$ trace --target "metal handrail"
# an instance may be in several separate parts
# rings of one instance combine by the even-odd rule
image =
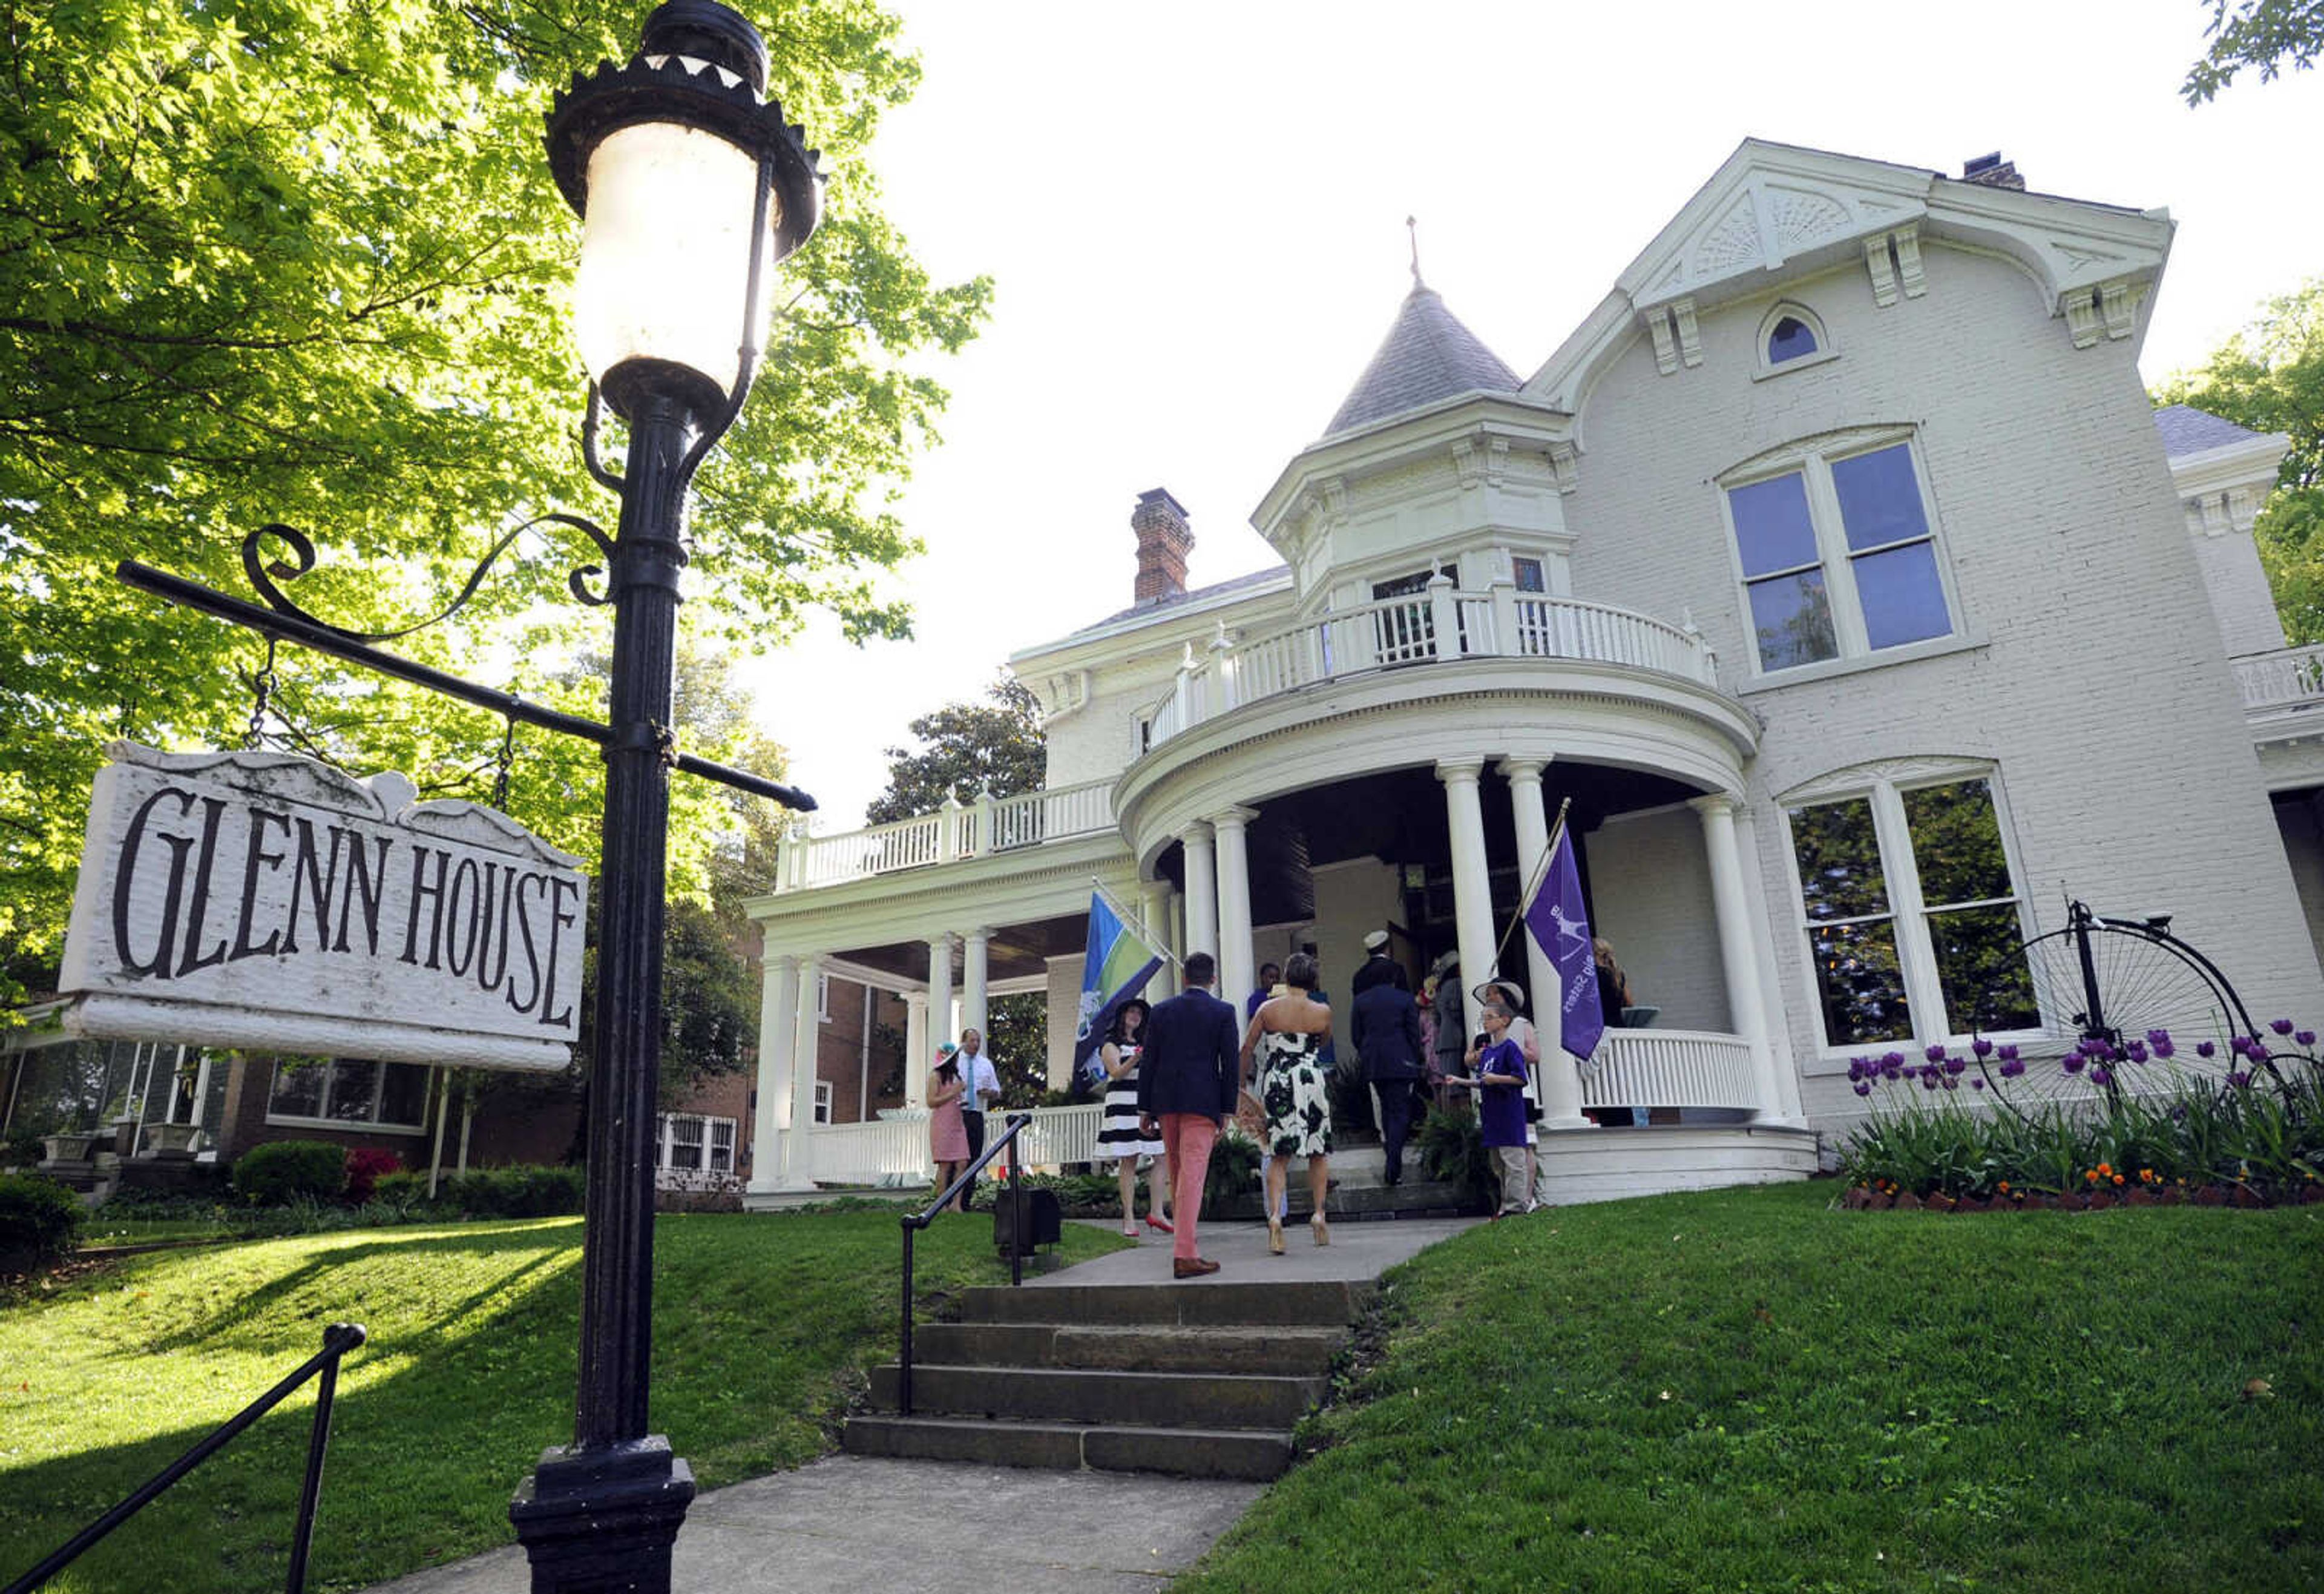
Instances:
[[[325,1330],[323,1349],[169,1465],[0,1593],[23,1594],[38,1588],[216,1452],[310,1378],[321,1375],[286,1583],[287,1594],[303,1594],[339,1363],[346,1353],[364,1343],[368,1334],[361,1324],[339,1323]]]
[[[924,1211],[902,1215],[901,1313],[899,1397],[899,1415],[910,1416],[912,1408],[915,1247],[915,1233],[930,1226],[938,1213],[964,1188],[971,1187],[977,1175],[1005,1148],[1009,1153],[1009,1182],[1012,1204],[1010,1257],[1012,1287],[1022,1286],[1022,1256],[1027,1240],[1019,1137],[1033,1120],[1030,1112],[1009,1113],[1006,1129]]]

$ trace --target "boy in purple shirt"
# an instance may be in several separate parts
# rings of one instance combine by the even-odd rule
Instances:
[[[1509,1009],[1497,999],[1483,1005],[1480,1021],[1488,1041],[1477,1056],[1475,1076],[1457,1082],[1480,1089],[1479,1114],[1483,1145],[1498,1158],[1501,1171],[1501,1198],[1498,1216],[1533,1209],[1528,1189],[1525,1106],[1526,1064],[1520,1046],[1508,1037],[1511,1018]]]

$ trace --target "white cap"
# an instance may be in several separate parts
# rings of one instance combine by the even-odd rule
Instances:
[[[1364,936],[1362,944],[1369,950],[1380,950],[1388,945],[1390,934],[1385,930],[1376,930]]]

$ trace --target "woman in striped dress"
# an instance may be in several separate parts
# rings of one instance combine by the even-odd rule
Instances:
[[[1120,1009],[1099,1054],[1107,1080],[1102,1125],[1097,1146],[1098,1160],[1116,1159],[1122,1207],[1122,1234],[1135,1237],[1138,1232],[1134,1208],[1137,1164],[1140,1157],[1150,1158],[1148,1226],[1168,1235],[1173,1228],[1164,1216],[1167,1182],[1164,1144],[1143,1136],[1138,1101],[1138,1066],[1149,1006],[1142,999],[1133,997]]]

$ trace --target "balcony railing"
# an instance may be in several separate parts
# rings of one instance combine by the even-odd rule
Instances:
[[[1154,747],[1204,721],[1250,703],[1332,680],[1378,671],[1457,658],[1500,657],[1575,660],[1655,672],[1715,687],[1716,655],[1697,631],[1622,609],[1567,598],[1518,593],[1503,582],[1482,593],[1460,593],[1442,577],[1422,593],[1375,601],[1267,636],[1237,644],[1221,631],[1200,658],[1190,650],[1170,694],[1151,709],[1147,745]]]
[[[2310,645],[2246,656],[2232,661],[2247,716],[2255,718],[2273,718],[2324,702],[2324,646]]]
[[[901,870],[983,857],[1112,829],[1110,780],[998,798],[983,797],[967,805],[950,801],[937,811],[836,836],[796,838],[784,843],[777,871],[778,892],[821,887]]]

